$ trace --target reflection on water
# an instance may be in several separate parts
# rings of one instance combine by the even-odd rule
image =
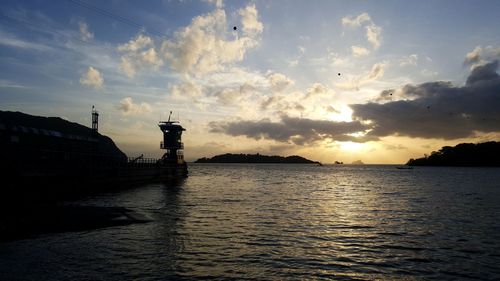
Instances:
[[[79,203],[85,206],[126,207],[153,220],[149,223],[118,226],[88,231],[41,235],[35,238],[0,243],[0,280],[48,279],[56,280],[67,279],[115,280],[124,279],[282,279],[498,279],[500,275],[500,169],[458,168],[418,168],[411,170],[399,170],[391,166],[328,166],[322,167],[302,165],[204,165],[190,165],[190,178],[178,183],[153,184],[119,193],[101,195]]]

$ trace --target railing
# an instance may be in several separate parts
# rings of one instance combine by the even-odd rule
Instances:
[[[158,168],[167,165],[176,165],[179,163],[177,159],[158,159],[154,158],[122,157],[118,157],[111,155],[100,155],[91,153],[70,152],[66,151],[43,149],[28,149],[19,148],[7,151],[0,151],[0,157],[4,160],[0,165],[0,169],[9,176],[18,177],[21,175],[36,175],[77,176],[117,175],[120,173],[126,173],[127,169],[147,169]]]
[[[146,165],[157,164],[159,160],[160,159],[152,158],[137,158],[129,157],[127,163],[128,166],[142,166]]]
[[[184,149],[184,145],[181,141],[180,144],[177,146],[166,146],[162,140],[160,143],[160,148],[163,149]]]

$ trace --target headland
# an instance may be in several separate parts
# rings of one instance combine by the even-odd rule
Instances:
[[[467,167],[465,166],[474,167],[500,167],[500,142],[491,141],[487,142],[474,144],[475,143],[462,143],[453,147],[447,146],[442,147],[439,151],[434,151],[429,155],[425,155],[424,157],[416,159],[410,159],[406,165],[413,166],[460,166]]]

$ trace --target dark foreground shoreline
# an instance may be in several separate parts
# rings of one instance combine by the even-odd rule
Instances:
[[[120,207],[104,207],[73,205],[44,205],[18,208],[9,210],[2,210],[0,228],[0,241],[23,239],[46,233],[55,233],[76,231],[91,230],[100,228],[150,222],[150,218],[126,208]]]
[[[146,182],[141,184],[117,185],[102,186],[104,185],[86,186],[59,184],[52,183],[50,187],[44,184],[36,185],[12,185],[0,191],[0,241],[23,239],[46,233],[57,233],[90,230],[107,227],[152,222],[151,218],[124,207],[119,206],[107,207],[87,206],[78,202],[106,193],[114,197],[127,190],[140,189],[147,183],[160,183],[165,189],[176,191],[184,182],[186,178],[173,178],[171,179]]]

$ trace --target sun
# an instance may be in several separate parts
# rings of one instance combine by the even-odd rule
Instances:
[[[339,142],[341,150],[353,152],[357,152],[363,149],[365,144],[361,143],[354,142],[348,141],[345,142]]]
[[[338,107],[341,109],[338,112],[334,113],[329,113],[328,115],[328,119],[332,121],[343,122],[341,121],[348,122],[352,121],[352,112],[354,111],[347,106],[343,105]]]

